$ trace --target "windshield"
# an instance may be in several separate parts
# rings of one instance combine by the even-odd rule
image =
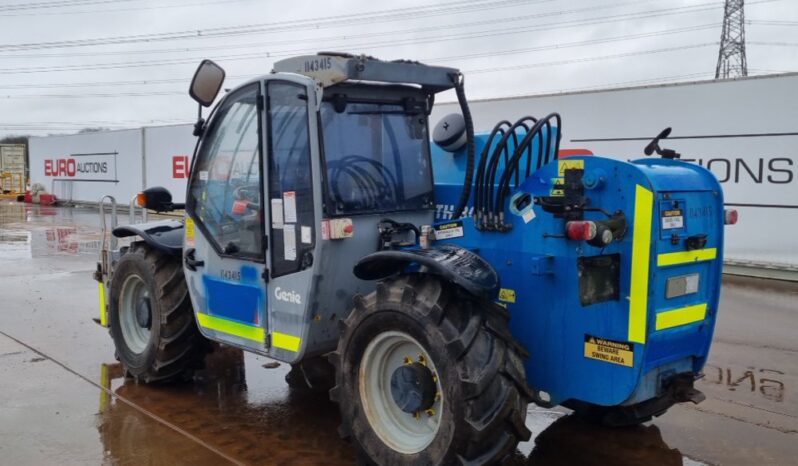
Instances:
[[[432,186],[426,119],[424,115],[408,115],[401,105],[365,103],[349,103],[343,112],[336,112],[332,103],[326,102],[321,107],[321,122],[323,130],[324,155],[326,163],[328,211],[331,215],[427,209],[433,207]]]

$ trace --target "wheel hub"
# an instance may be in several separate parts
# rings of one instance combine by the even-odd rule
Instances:
[[[150,329],[151,325],[151,305],[150,301],[148,297],[142,297],[137,301],[135,312],[136,316],[136,320],[139,326],[143,328]]]
[[[436,391],[436,384],[434,380],[432,372],[424,365],[418,362],[411,363],[400,366],[393,372],[390,382],[390,389],[393,400],[396,404],[403,412],[413,414],[430,408],[434,404]]]

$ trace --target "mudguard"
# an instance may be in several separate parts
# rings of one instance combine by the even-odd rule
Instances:
[[[184,232],[183,231],[184,226],[182,222],[175,220],[163,220],[161,221],[119,226],[113,230],[113,236],[120,238],[135,236],[139,236],[150,246],[165,253],[173,255],[182,255],[182,249]]]
[[[375,280],[385,278],[403,271],[421,271],[439,276],[461,287],[473,295],[490,300],[494,299],[499,288],[499,278],[495,270],[490,264],[477,254],[467,249],[452,245],[440,245],[425,249],[389,250],[376,252],[363,257],[355,266],[353,272],[359,278],[365,280]]]

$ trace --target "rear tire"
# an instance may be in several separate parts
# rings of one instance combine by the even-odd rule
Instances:
[[[210,345],[199,333],[187,289],[180,258],[162,253],[141,242],[135,242],[121,258],[114,269],[110,287],[109,320],[110,333],[116,348],[116,354],[129,376],[145,382],[163,382],[188,379],[196,368],[200,368]]]
[[[531,396],[526,385],[520,350],[508,333],[505,315],[435,277],[422,275],[406,275],[379,283],[376,291],[365,297],[355,296],[355,308],[343,323],[337,351],[330,357],[336,368],[336,387],[331,390],[331,398],[339,404],[342,417],[341,435],[352,438],[361,462],[383,466],[406,465],[484,465],[498,462],[513,450],[520,440],[528,440],[531,432],[525,427],[526,409]],[[419,397],[402,398],[403,392],[395,392],[398,372],[401,384],[417,375],[426,392]]]

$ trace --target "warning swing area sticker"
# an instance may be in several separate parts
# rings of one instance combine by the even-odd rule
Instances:
[[[584,357],[629,367],[633,367],[634,359],[634,348],[632,343],[610,340],[585,334]]]

